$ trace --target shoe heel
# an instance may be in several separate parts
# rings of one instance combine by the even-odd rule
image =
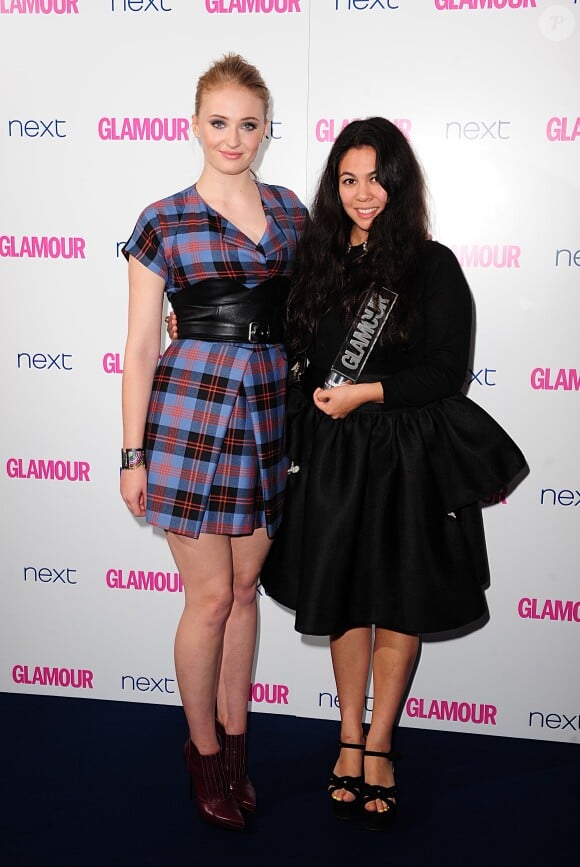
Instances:
[[[194,788],[198,810],[202,819],[209,823],[234,830],[243,830],[245,822],[238,806],[234,800],[227,780],[221,751],[208,755],[201,755],[192,741],[188,739],[184,747],[184,756],[190,780],[190,795]]]
[[[234,798],[240,809],[247,813],[256,813],[256,793],[253,785],[247,773],[247,733],[236,735],[227,734],[224,727],[220,721],[216,718],[216,732],[219,743],[223,751],[224,760],[227,777]]]

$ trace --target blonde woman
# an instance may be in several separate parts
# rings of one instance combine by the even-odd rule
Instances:
[[[256,636],[256,582],[279,523],[288,464],[282,450],[287,363],[281,320],[296,248],[305,221],[306,209],[289,189],[259,182],[251,168],[266,133],[269,116],[269,92],[258,70],[238,55],[228,54],[213,64],[198,81],[192,127],[205,157],[201,173],[195,184],[144,209],[123,251],[129,263],[129,319],[122,388],[123,424],[121,495],[131,513],[166,531],[168,543],[184,584],[185,604],[175,639],[175,668],[190,733],[184,753],[201,816],[209,822],[234,829],[244,828],[244,814],[256,810],[256,795],[247,774],[247,707]],[[164,293],[177,313],[179,333],[158,363]]]

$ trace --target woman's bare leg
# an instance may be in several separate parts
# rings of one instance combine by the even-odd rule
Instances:
[[[249,694],[255,652],[257,621],[257,580],[271,544],[265,529],[257,529],[252,536],[231,537],[233,560],[233,605],[226,624],[221,667],[217,693],[218,715],[228,734],[241,734],[246,732]]]
[[[364,743],[362,734],[362,723],[371,654],[371,627],[360,627],[331,637],[330,646],[341,717],[341,742],[359,744]],[[342,749],[333,772],[338,776],[361,776],[363,751],[350,749]],[[352,793],[338,788],[332,795],[336,800],[352,801],[355,797]]]
[[[188,723],[191,739],[201,754],[209,755],[219,751],[215,728],[216,687],[220,671],[226,626],[233,604],[233,557],[230,537],[203,534],[197,539],[168,532],[168,542],[183,583],[185,595],[184,609],[178,625],[175,640],[175,667],[181,698]]]
[[[367,738],[367,749],[373,751],[390,752],[394,727],[416,658],[419,644],[418,636],[377,628],[375,632],[373,650],[373,705],[371,723]],[[365,782],[371,785],[378,785],[389,787],[395,784],[392,762],[382,758],[367,756],[364,763],[365,775]],[[378,799],[366,805],[366,809],[383,811],[389,806]]]

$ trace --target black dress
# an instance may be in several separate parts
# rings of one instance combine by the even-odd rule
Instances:
[[[369,624],[408,633],[432,633],[458,628],[478,619],[487,612],[483,587],[489,580],[481,501],[510,488],[527,470],[522,451],[492,417],[462,393],[469,361],[472,308],[470,291],[453,252],[436,242],[427,242],[424,266],[416,279],[420,313],[409,345],[376,345],[361,379],[383,383],[384,404],[366,403],[342,420],[333,420],[313,406],[312,391],[322,384],[345,335],[337,311],[330,311],[321,323],[299,394],[295,390],[287,412],[287,452],[293,467],[288,475],[283,520],[261,574],[261,582],[267,594],[296,612],[295,629],[303,634],[326,635]]]

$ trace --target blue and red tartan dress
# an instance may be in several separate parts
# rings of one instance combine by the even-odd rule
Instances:
[[[145,440],[148,479],[146,521],[171,532],[198,538],[200,533],[246,535],[263,526],[272,537],[281,521],[287,462],[284,452],[284,417],[288,360],[283,344],[208,341],[190,338],[174,340],[166,349],[156,369],[146,423]],[[169,302],[179,292],[207,278],[231,278],[251,288],[270,278],[291,276],[296,246],[303,229],[306,209],[294,193],[286,188],[258,183],[268,228],[257,245],[201,199],[194,185],[145,208],[123,250],[126,259],[131,255],[164,279]]]

